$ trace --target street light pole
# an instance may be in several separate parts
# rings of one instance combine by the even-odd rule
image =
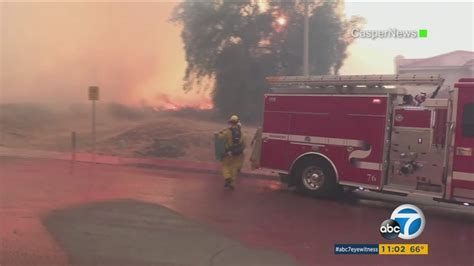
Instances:
[[[303,75],[305,76],[309,76],[309,25],[309,13],[308,0],[303,0],[304,4],[304,30],[303,51]]]

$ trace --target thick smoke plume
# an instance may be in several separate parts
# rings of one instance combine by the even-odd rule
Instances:
[[[57,3],[1,3],[1,63],[2,67],[1,102],[33,102],[66,103],[87,101],[87,87],[91,85],[101,86],[101,101],[115,101],[127,104],[161,106],[162,95],[166,95],[169,101],[177,101],[184,106],[188,101],[197,106],[196,99],[207,101],[207,97],[193,93],[185,94],[182,90],[182,73],[185,68],[185,64],[181,41],[179,37],[180,27],[167,21],[176,3]]]

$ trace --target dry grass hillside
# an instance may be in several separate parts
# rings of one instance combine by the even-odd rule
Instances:
[[[134,108],[114,103],[98,105],[97,116],[97,153],[132,157],[152,157],[171,158],[200,161],[214,161],[213,144],[213,133],[225,127],[225,120],[215,118],[214,113],[207,111],[184,110],[178,111],[155,111],[150,109]],[[1,113],[1,119],[0,123],[1,131],[0,146],[45,150],[66,151],[71,151],[71,132],[75,130],[77,138],[77,151],[91,151],[91,132],[90,107],[82,105],[72,105],[67,107],[55,108],[37,104],[3,104],[0,109]],[[255,131],[255,126],[249,127],[244,125],[244,133],[249,142]]]

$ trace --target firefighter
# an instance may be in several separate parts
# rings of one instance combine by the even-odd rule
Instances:
[[[230,126],[216,134],[217,134],[218,138],[223,139],[225,143],[225,154],[222,160],[222,171],[224,179],[224,188],[230,189],[234,189],[235,180],[241,169],[243,164],[244,158],[244,153],[245,145],[244,138],[242,132],[240,120],[237,115],[233,115],[229,118],[228,122]]]

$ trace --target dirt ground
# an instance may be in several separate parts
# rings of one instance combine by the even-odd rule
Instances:
[[[199,161],[214,161],[213,133],[226,127],[225,119],[219,118],[211,111],[184,110],[178,111],[157,111],[150,109],[129,107],[114,103],[98,104],[96,123],[97,140],[96,149],[99,154],[105,154],[132,157],[157,157]],[[54,107],[38,104],[2,104],[0,108],[1,112],[1,132],[0,145],[7,147],[60,151],[70,151],[72,148],[71,133],[76,132],[76,151],[91,151],[91,122],[90,105],[72,105],[65,107]],[[244,128],[244,134],[249,144],[256,129],[256,125],[248,126],[243,120]]]

